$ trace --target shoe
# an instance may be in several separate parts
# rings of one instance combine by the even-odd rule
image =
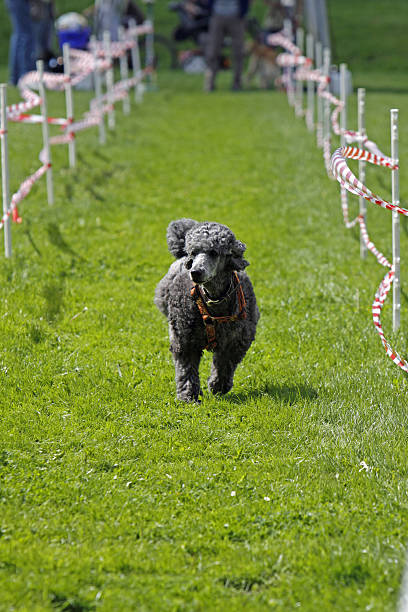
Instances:
[[[231,88],[232,91],[242,91],[243,88],[241,83],[237,82],[234,82]]]
[[[206,92],[210,92],[215,90],[215,75],[212,71],[208,70],[206,70],[204,76],[204,91]]]

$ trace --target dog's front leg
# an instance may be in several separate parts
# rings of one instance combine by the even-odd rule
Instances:
[[[238,364],[244,355],[228,355],[224,352],[215,352],[213,358],[210,376],[208,380],[208,389],[215,394],[225,394],[229,392],[233,385],[234,374]]]
[[[175,376],[176,380],[177,396],[179,400],[187,402],[197,402],[200,394],[199,365],[201,354],[200,352],[191,353],[179,352],[173,352],[173,356],[175,367]]]

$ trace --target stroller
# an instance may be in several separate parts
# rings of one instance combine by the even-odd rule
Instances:
[[[179,62],[184,71],[192,73],[204,72],[206,68],[205,55],[205,49],[207,41],[210,17],[210,13],[207,0],[184,0],[180,2],[173,2],[169,4],[169,10],[176,12],[181,23],[173,30],[173,40],[176,42],[183,42],[191,39],[195,44],[197,48],[180,51],[179,56]],[[230,66],[229,58],[221,54],[219,60],[220,69],[228,69]]]
[[[175,2],[169,3],[169,9],[177,13],[180,23],[173,32],[173,39],[178,42],[191,39],[200,47],[204,47],[209,25],[209,19],[210,15],[207,3],[205,0],[194,2],[188,1]]]

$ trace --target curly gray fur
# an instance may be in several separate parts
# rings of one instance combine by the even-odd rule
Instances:
[[[200,222],[184,218],[170,223],[167,229],[167,242],[169,250],[176,258],[167,273],[157,286],[155,294],[155,303],[161,312],[168,318],[170,345],[175,365],[177,396],[182,401],[197,401],[200,393],[199,364],[203,352],[207,344],[207,336],[204,324],[197,306],[190,292],[194,284],[200,284],[206,296],[208,308],[212,316],[224,316],[236,314],[238,310],[236,291],[231,291],[233,271],[237,271],[246,302],[246,318],[216,325],[216,344],[208,387],[211,392],[225,394],[232,388],[235,369],[245,355],[255,336],[259,313],[251,281],[244,270],[250,264],[242,257],[247,246],[238,240],[227,226],[212,222]]]

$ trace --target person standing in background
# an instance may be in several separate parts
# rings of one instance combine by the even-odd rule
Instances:
[[[54,22],[55,16],[54,0],[29,0],[31,17],[33,23],[35,40],[35,55],[36,59],[41,59],[45,60],[49,55],[53,47]]]
[[[11,84],[17,85],[18,81],[25,73],[35,69],[35,45],[33,24],[30,13],[30,5],[28,0],[5,0],[6,6],[9,13],[12,24],[13,31],[10,39],[9,54],[9,80]]]
[[[100,40],[102,40],[104,31],[109,31],[111,36],[111,41],[118,41],[118,29],[121,24],[125,7],[125,0],[99,0],[95,3],[94,16],[94,26],[96,37]]]
[[[279,31],[283,29],[284,24],[285,10],[280,1],[281,0],[263,0],[266,5],[266,10],[263,21],[263,29],[269,32],[274,33]]]
[[[244,56],[245,28],[245,17],[249,9],[249,0],[209,0],[210,18],[206,57],[208,68],[205,74],[204,88],[206,92],[215,90],[215,80],[219,65],[219,59],[225,36],[229,36],[231,40],[233,64],[233,77],[232,90],[237,91],[242,90],[242,75]]]

